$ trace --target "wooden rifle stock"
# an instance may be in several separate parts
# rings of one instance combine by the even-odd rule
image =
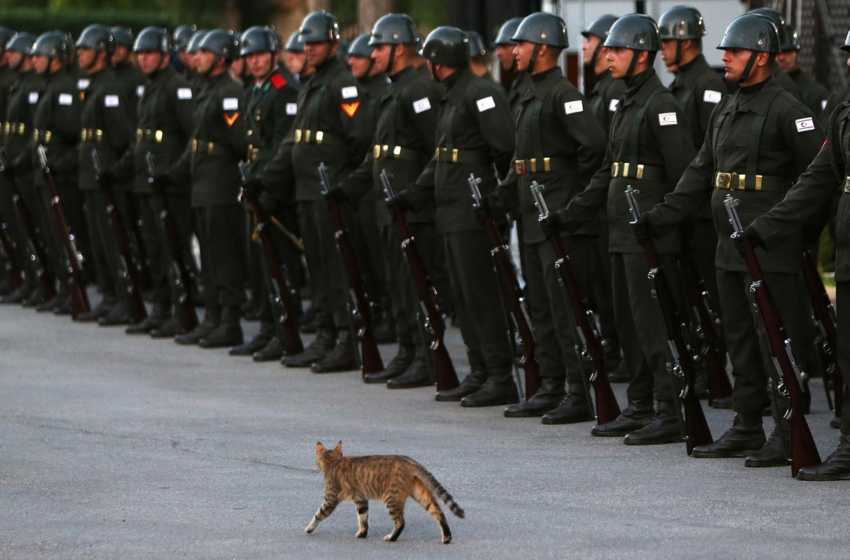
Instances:
[[[684,337],[686,327],[679,312],[671,289],[652,238],[648,236],[641,242],[650,268],[648,277],[653,281],[658,302],[663,316],[668,344],[673,360],[673,375],[682,379],[682,386],[679,396],[684,408],[686,429],[686,448],[689,456],[696,446],[713,443],[713,439],[699,400],[693,391],[693,386],[696,375],[696,367],[692,351]],[[638,191],[628,186],[625,192],[634,223],[638,221],[641,215],[636,198]]]
[[[130,249],[127,232],[120,215],[113,189],[106,181],[102,181],[100,177],[103,171],[96,148],[93,148],[91,154],[94,169],[99,186],[106,202],[106,210],[113,228],[118,248],[122,268],[119,272],[122,281],[126,284],[125,289],[129,298],[130,308],[130,315],[133,323],[137,324],[147,318],[147,313],[141,293],[140,287],[141,281],[138,274],[138,269],[134,263]]]
[[[438,391],[451,390],[460,384],[451,358],[444,344],[445,326],[444,318],[437,305],[437,292],[432,283],[420,253],[411,228],[407,220],[403,209],[396,204],[391,204],[390,208],[402,239],[401,246],[405,259],[409,266],[425,320],[424,328],[433,338],[430,347],[434,356]],[[387,202],[391,203],[395,197],[388,175],[382,170],[381,177]]]
[[[254,195],[248,198],[256,228],[264,253],[270,274],[269,282],[271,302],[277,316],[276,327],[279,340],[284,354],[289,356],[301,353],[304,349],[295,317],[291,310],[295,309],[290,283],[284,271],[282,263],[268,227],[270,222],[268,217],[261,205],[258,196]],[[243,185],[249,178],[246,162],[240,161],[238,165],[242,176]]]
[[[5,264],[5,268],[7,273],[10,290],[14,292],[23,286],[23,280],[22,273],[15,261],[15,245],[8,233],[8,225],[4,222],[0,222],[0,244],[2,244],[3,252],[6,257]]]
[[[535,354],[536,348],[536,341],[524,297],[517,278],[516,269],[511,256],[509,248],[498,229],[492,215],[488,215],[482,223],[490,246],[495,270],[504,300],[523,345],[523,355],[520,360],[520,364],[525,373],[526,399],[531,397],[539,390],[541,383],[538,361]],[[473,208],[479,208],[481,203],[481,196],[478,186],[480,180],[471,174],[468,181],[473,199]]]
[[[621,411],[608,378],[608,373],[605,369],[603,347],[600,334],[593,323],[593,313],[586,298],[582,292],[570,259],[562,243],[558,233],[553,233],[549,239],[556,257],[556,268],[561,278],[562,284],[575,320],[577,332],[582,345],[582,357],[590,362],[592,366],[590,381],[594,391],[597,420],[598,424],[606,424],[614,420],[620,415]],[[534,181],[530,187],[541,220],[550,214],[543,195],[544,186]]]
[[[374,337],[370,300],[367,297],[361,271],[355,250],[348,232],[339,202],[330,192],[331,187],[327,174],[327,169],[323,162],[319,164],[318,171],[324,189],[322,193],[330,211],[335,228],[335,237],[338,249],[342,258],[352,298],[352,319],[358,319],[357,335],[360,341],[362,358],[362,375],[365,379],[366,373],[376,373],[384,370],[383,362]]]
[[[784,416],[789,426],[792,476],[796,477],[800,468],[820,464],[820,457],[807,422],[802,412],[802,374],[793,357],[790,340],[787,336],[775,304],[766,284],[763,272],[751,241],[745,238],[744,259],[752,281],[750,290],[755,296],[759,312],[767,334],[774,364],[781,381],[777,389],[780,394],[787,395],[789,399],[789,407]],[[741,235],[744,230],[735,208],[738,201],[728,194],[724,201],[734,231],[733,238]]]
[[[164,189],[157,185],[155,180],[156,170],[152,153],[147,151],[146,158],[149,184],[160,200],[160,222],[166,234],[167,243],[164,248],[171,263],[168,270],[171,282],[175,288],[177,296],[175,304],[175,312],[179,313],[181,325],[185,332],[189,332],[195,329],[199,323],[195,307],[192,303],[189,293],[190,288],[194,285],[193,274],[185,259],[183,247],[175,220],[171,212],[168,197]]]

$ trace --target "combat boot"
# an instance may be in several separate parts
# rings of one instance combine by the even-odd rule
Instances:
[[[71,315],[72,311],[72,302],[70,293],[66,292],[65,294],[57,298],[57,299],[52,310],[54,314],[59,315]]]
[[[105,296],[98,305],[89,312],[81,315],[77,321],[84,322],[96,322],[100,319],[109,315],[112,308],[116,303],[114,297],[110,296]]]
[[[434,382],[432,379],[430,370],[425,360],[421,358],[417,358],[411,364],[407,370],[401,375],[387,381],[387,387],[390,389],[402,389],[420,387],[433,386]]]
[[[838,447],[822,464],[808,467],[801,468],[797,476],[797,480],[816,481],[827,481],[850,480],[850,435],[842,433],[840,437]]]
[[[314,363],[310,366],[313,373],[327,373],[349,371],[358,369],[353,340],[350,331],[346,330],[340,335],[335,347],[322,359]]]
[[[169,320],[160,326],[151,330],[150,333],[151,338],[157,339],[162,338],[172,338],[185,332],[180,317],[176,315],[172,315]]]
[[[733,422],[733,426],[712,444],[697,446],[693,449],[692,457],[699,458],[723,458],[746,457],[761,449],[765,444],[766,440],[759,414],[751,418],[746,418],[741,414],[736,414]]]
[[[276,338],[272,328],[271,332],[265,331],[261,328],[260,332],[249,341],[234,347],[228,352],[232,356],[250,356],[266,347],[272,339]]]
[[[776,426],[763,447],[758,451],[747,456],[744,463],[746,467],[786,467],[790,465],[790,457],[786,448],[786,443],[790,446],[790,432],[784,420],[780,422],[782,427]]]
[[[151,314],[140,323],[128,326],[124,331],[128,334],[145,334],[150,333],[153,329],[161,327],[164,324],[171,318],[171,312],[170,305],[166,303],[155,303]]]
[[[35,306],[36,311],[40,313],[45,312],[51,312],[60,300],[59,294],[50,299],[45,301]]]
[[[281,359],[283,353],[280,341],[275,335],[266,345],[265,347],[254,353],[252,359],[256,362],[276,361]]]
[[[240,321],[241,317],[240,308],[235,306],[228,306],[223,309],[220,323],[216,329],[208,335],[199,339],[198,343],[201,348],[220,348],[238,345],[244,343],[244,336]]]
[[[516,404],[518,401],[518,393],[510,372],[498,374],[490,374],[480,389],[466,396],[461,399],[461,406],[466,407],[483,407]]]
[[[132,323],[127,304],[122,301],[113,306],[107,315],[98,319],[98,324],[103,327],[120,326]]]
[[[205,311],[204,319],[196,328],[189,332],[178,335],[174,337],[175,342],[182,345],[189,345],[198,344],[200,340],[213,333],[218,326],[221,319],[221,308],[211,308],[207,307]]]
[[[730,395],[730,397],[725,397],[715,398],[712,400],[711,407],[717,409],[731,409],[733,405],[733,399]]]
[[[598,437],[622,437],[630,433],[638,430],[648,425],[652,420],[654,416],[654,411],[651,400],[636,400],[629,401],[628,405],[617,418],[606,424],[595,425],[591,430],[591,434]]]
[[[308,367],[324,358],[334,347],[336,340],[336,331],[331,329],[319,329],[316,338],[308,345],[304,351],[298,354],[284,356],[281,361],[284,366],[291,367]]]
[[[16,290],[10,294],[4,296],[0,299],[0,303],[5,304],[19,304],[23,302],[29,295],[32,291],[32,286],[24,284]]]
[[[478,391],[484,384],[487,378],[487,369],[482,365],[478,366],[472,366],[470,373],[465,377],[458,387],[448,390],[440,391],[436,394],[435,399],[440,402],[451,402],[460,401],[465,397]]]
[[[674,406],[679,406],[679,402],[657,401],[656,406],[656,412],[653,419],[644,427],[629,433],[624,438],[624,444],[629,445],[655,445],[682,442],[683,438]]]
[[[593,412],[587,398],[583,386],[570,386],[567,395],[557,407],[543,415],[542,419],[542,423],[547,425],[570,424],[593,420],[594,416]]]
[[[564,379],[560,378],[543,378],[541,381],[541,386],[536,393],[525,401],[521,403],[507,407],[504,411],[504,416],[508,418],[516,418],[539,417],[556,408],[564,399],[566,392],[564,388]]]
[[[414,361],[416,350],[414,346],[399,346],[398,354],[394,357],[383,371],[365,375],[364,382],[370,384],[384,383],[405,373]]]
[[[23,307],[35,307],[41,304],[45,301],[40,288],[37,287],[28,294],[28,295],[22,302]]]

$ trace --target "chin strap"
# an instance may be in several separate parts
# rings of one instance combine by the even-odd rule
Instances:
[[[527,69],[528,74],[534,74],[534,67],[538,57],[540,48],[540,44],[536,44],[533,50],[529,61],[528,70]]]
[[[430,71],[432,78],[435,82],[440,83],[441,81],[437,75],[435,66],[436,66],[433,62],[430,67]]]
[[[681,60],[682,54],[682,45],[683,41],[677,39],[676,53],[673,64],[677,66],[679,65]]]
[[[739,78],[738,83],[740,84],[746,81],[749,77],[759,52],[753,51],[744,70]]]
[[[591,69],[595,72],[596,65],[597,59],[602,47],[603,42],[601,38],[600,38],[593,52],[589,65]]]
[[[631,62],[629,66],[625,75],[625,78],[628,78],[632,76],[638,60],[639,56],[639,51],[632,49],[633,55]]]
[[[393,66],[395,61],[397,46],[396,44],[392,44],[388,60],[387,68],[386,70],[387,74],[393,74]],[[371,71],[372,65],[370,65],[369,71]],[[374,63],[374,59],[371,59],[373,63]]]

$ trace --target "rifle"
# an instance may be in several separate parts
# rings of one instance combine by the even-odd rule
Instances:
[[[15,261],[15,245],[8,233],[8,224],[5,222],[0,222],[0,245],[2,245],[3,253],[6,257],[4,266],[8,277],[9,287],[12,292],[16,291],[24,285],[23,280],[22,273]]]
[[[433,337],[430,347],[435,359],[437,390],[442,391],[453,389],[460,384],[451,358],[444,344],[445,326],[444,318],[437,304],[437,292],[431,281],[415,240],[413,233],[402,208],[395,204],[391,204],[390,208],[402,239],[401,246],[404,257],[409,266],[417,293],[424,322],[424,330]],[[386,201],[393,203],[395,195],[386,170],[381,170],[381,177]]]
[[[835,412],[835,416],[840,418],[842,410],[844,380],[837,358],[837,321],[834,308],[816,266],[813,256],[810,251],[806,250],[803,255],[803,275],[808,290],[814,313],[814,322],[820,334],[819,341],[824,352],[832,361],[824,372],[824,387],[829,405]],[[834,407],[828,385],[831,377],[835,395]]]
[[[664,320],[668,346],[673,360],[672,371],[675,377],[681,378],[682,386],[679,396],[685,411],[686,437],[686,449],[690,456],[695,446],[713,443],[713,439],[698,397],[692,390],[696,374],[696,368],[691,347],[685,341],[686,326],[681,318],[671,289],[652,238],[648,236],[641,242],[650,268],[648,278],[653,281],[657,298]],[[629,185],[625,192],[632,217],[632,224],[640,220],[641,214],[636,197],[639,192]]]
[[[143,222],[139,215],[135,199],[133,193],[128,193],[126,199],[127,217],[132,229],[133,235],[129,238],[130,248],[134,256],[134,263],[140,283],[140,290],[145,291],[153,289],[153,280],[150,272],[148,256],[142,230]]]
[[[330,192],[331,186],[324,163],[320,163],[318,171],[323,187],[322,194],[326,201],[334,223],[336,244],[345,268],[349,286],[352,326],[357,325],[356,332],[360,342],[362,354],[362,375],[384,371],[384,365],[374,337],[372,322],[371,305],[365,291],[365,286],[356,253],[346,226],[339,202]]]
[[[77,321],[81,315],[91,313],[91,307],[82,278],[82,257],[75,246],[75,236],[71,231],[66,218],[52,173],[48,166],[46,152],[43,145],[38,145],[37,150],[40,166],[49,190],[51,197],[50,201],[58,227],[62,236],[67,258],[66,265],[70,273],[68,281],[71,298],[72,320]]]
[[[193,272],[187,265],[178,229],[174,217],[170,210],[170,205],[164,189],[158,187],[153,179],[156,175],[156,170],[152,153],[148,151],[145,156],[148,175],[148,181],[153,191],[158,194],[161,206],[159,217],[167,239],[164,249],[170,262],[168,273],[177,297],[175,305],[179,310],[181,325],[185,332],[189,332],[196,328],[199,322],[196,310],[189,296],[190,287],[194,285]]]
[[[721,354],[718,345],[719,340],[718,333],[721,323],[720,319],[713,310],[709,294],[694,262],[687,244],[683,242],[679,261],[682,268],[687,291],[696,324],[695,333],[697,338],[701,343],[700,353],[705,360],[709,394],[708,398],[709,406],[713,403],[714,399],[730,397],[732,393],[732,388],[727,375],[725,355]]]
[[[525,374],[526,398],[530,398],[539,390],[541,383],[538,360],[535,355],[536,343],[531,322],[523,295],[517,279],[516,268],[510,253],[510,249],[499,232],[493,217],[488,214],[483,223],[484,230],[491,247],[491,256],[504,300],[518,337],[523,345],[523,355],[519,360]],[[470,173],[468,183],[473,200],[473,208],[480,208],[482,198],[478,185],[481,180]],[[522,383],[517,383],[520,394],[522,397]]]
[[[47,267],[47,249],[44,245],[43,237],[38,230],[32,218],[28,207],[14,176],[9,169],[5,157],[5,150],[0,147],[0,167],[10,187],[12,198],[28,238],[26,247],[28,258],[33,264],[41,285],[41,291],[45,301],[50,301],[56,297],[56,282]],[[14,254],[10,253],[9,263],[14,258]]]
[[[763,272],[751,240],[744,239],[745,248],[743,257],[752,281],[749,291],[755,295],[759,313],[769,340],[769,344],[774,366],[779,378],[777,392],[789,398],[789,406],[784,415],[790,429],[790,439],[792,476],[796,477],[800,468],[820,464],[820,457],[807,422],[802,412],[802,385],[805,374],[800,371],[792,352],[791,341],[787,336],[775,304],[766,284]],[[727,194],[724,203],[734,231],[733,239],[741,235],[744,230],[736,210],[738,200]]]
[[[118,247],[120,264],[119,277],[121,282],[125,284],[125,289],[130,301],[130,313],[133,323],[137,324],[147,318],[147,313],[141,293],[140,288],[141,281],[138,273],[138,269],[133,262],[126,229],[121,219],[114,193],[111,187],[107,182],[100,180],[103,169],[96,148],[92,148],[91,156],[96,177],[106,202],[106,211],[112,225]]]
[[[270,292],[270,298],[277,317],[275,324],[278,338],[285,355],[294,355],[303,352],[304,348],[294,314],[289,311],[295,309],[291,287],[270,232],[267,228],[270,220],[260,203],[259,198],[255,196],[247,197],[250,205],[259,238],[264,251],[270,275],[267,279]],[[238,163],[243,184],[249,180],[248,168],[244,160]]]
[[[575,320],[577,333],[582,346],[579,354],[592,365],[590,380],[596,399],[596,416],[599,424],[606,424],[616,419],[621,412],[608,378],[608,373],[605,369],[603,347],[604,343],[601,335],[596,327],[588,301],[582,292],[570,259],[557,232],[549,236],[556,258],[555,268],[560,273],[560,284],[564,289]],[[544,186],[533,181],[530,189],[541,220],[545,219],[550,213],[543,195]]]

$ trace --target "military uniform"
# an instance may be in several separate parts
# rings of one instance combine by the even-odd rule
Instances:
[[[129,111],[133,124],[137,122],[137,113],[139,102],[144,93],[149,81],[147,77],[140,69],[129,61],[126,61],[115,66],[113,69],[119,82],[123,87],[125,96],[128,101]]]
[[[7,232],[17,246],[18,254],[6,255],[0,255],[0,267],[5,271],[4,260],[9,259],[15,260],[20,268],[25,262],[25,258],[19,251],[25,246],[20,243],[25,240],[23,230],[19,220],[15,214],[16,210],[12,198],[11,190],[5,178],[0,175],[0,219],[9,226]],[[0,67],[0,115],[4,121],[0,125],[5,129],[7,125],[6,116],[8,105],[9,90],[19,79],[18,73],[7,65]],[[6,280],[4,272],[0,272],[4,281]],[[37,287],[32,284],[30,293]]]
[[[514,115],[518,115],[522,101],[528,91],[532,86],[532,82],[531,75],[526,72],[518,72],[516,77],[508,93],[508,100],[511,111]]]
[[[819,121],[823,120],[828,114],[824,115],[830,94],[826,87],[815,81],[813,77],[798,67],[787,73],[800,92],[803,103],[809,108]]]

